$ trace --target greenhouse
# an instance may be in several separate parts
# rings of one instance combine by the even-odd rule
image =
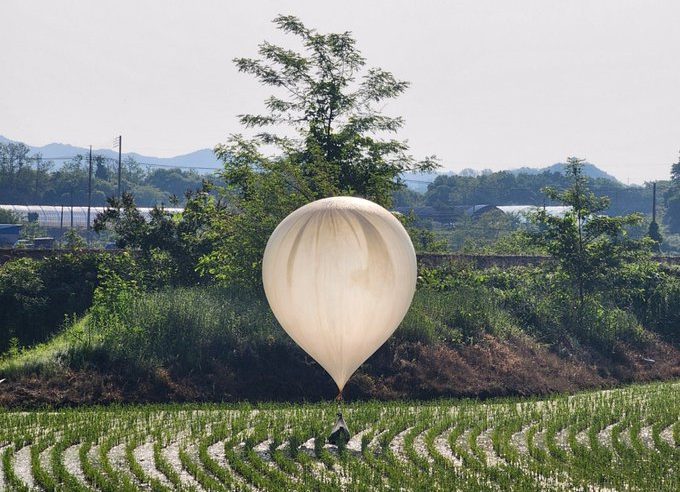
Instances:
[[[81,228],[87,228],[88,224],[88,207],[84,206],[59,206],[37,205],[0,205],[0,209],[11,211],[23,221],[36,221],[41,227],[56,228],[70,227]],[[105,210],[105,207],[90,207],[90,225],[93,223],[96,216]],[[139,212],[147,219],[148,219],[153,208],[138,208]],[[178,213],[183,211],[183,208],[165,208],[164,210],[171,213]]]

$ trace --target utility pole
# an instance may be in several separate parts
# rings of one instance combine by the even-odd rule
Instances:
[[[40,159],[36,159],[36,170],[35,191],[35,205],[39,204],[38,195],[39,172],[40,163]]]
[[[92,170],[93,172],[92,163],[92,147],[90,144],[89,153],[89,162],[88,185],[88,194],[87,217],[87,221],[88,241],[89,239],[90,224],[91,204],[92,180]]]
[[[657,183],[655,181],[653,184],[653,197],[652,216],[652,223],[656,222],[656,187]]]
[[[117,188],[118,200],[122,199],[121,198],[121,176],[122,154],[122,136],[118,136],[118,147],[119,151],[118,162],[118,184]]]

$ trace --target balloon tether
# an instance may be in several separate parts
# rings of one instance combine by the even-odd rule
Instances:
[[[331,444],[340,445],[342,443],[346,444],[349,440],[351,436],[342,414],[343,402],[343,392],[341,389],[335,399],[338,407],[337,418],[335,425],[328,439]]]
[[[343,402],[343,390],[339,390],[339,392],[335,399],[336,403],[337,401],[338,409],[338,413],[341,414],[342,414]]]

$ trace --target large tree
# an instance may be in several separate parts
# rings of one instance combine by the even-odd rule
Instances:
[[[201,269],[228,283],[259,284],[260,259],[268,236],[283,217],[302,204],[327,196],[354,195],[365,197],[385,206],[391,205],[392,193],[403,186],[400,176],[407,170],[427,171],[437,166],[434,156],[418,161],[410,155],[407,143],[394,137],[403,124],[403,118],[383,114],[382,107],[408,89],[408,83],[379,68],[366,68],[366,64],[350,32],[323,34],[307,27],[295,16],[278,16],[273,22],[282,32],[291,35],[298,44],[297,50],[265,42],[259,45],[259,58],[238,58],[233,60],[240,71],[251,75],[276,93],[265,100],[265,114],[242,114],[239,121],[247,128],[256,130],[251,138],[233,134],[226,144],[216,146],[215,153],[225,162],[222,177],[227,185],[220,190],[233,206],[230,211],[215,218],[212,229],[218,248],[201,261]]]

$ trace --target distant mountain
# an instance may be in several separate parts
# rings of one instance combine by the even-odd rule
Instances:
[[[142,164],[147,164],[160,166],[190,168],[221,168],[221,163],[215,156],[212,150],[208,149],[202,149],[186,154],[167,158],[142,155],[134,152],[123,152],[122,158],[132,157],[136,161]],[[89,148],[76,147],[71,145],[58,143],[52,143],[44,146],[28,146],[31,150],[31,154],[42,154],[42,157],[47,160],[56,158],[71,157],[78,155],[88,155]],[[93,154],[101,155],[108,158],[118,159],[118,151],[110,149],[93,149]],[[15,142],[0,135],[0,143]],[[55,161],[57,167],[62,161]]]
[[[450,176],[454,175],[470,177],[475,177],[490,174],[494,172],[490,169],[478,170],[466,168],[458,172],[448,170],[443,172],[425,173],[404,173],[403,178],[406,183],[407,187],[414,191],[425,192],[429,183],[432,183],[437,176],[444,175]],[[560,173],[564,173],[566,167],[566,163],[556,163],[549,166],[541,168],[537,168],[523,167],[506,171],[515,174],[539,174],[545,172]],[[596,179],[601,178],[617,182],[619,181],[613,176],[602,170],[595,165],[587,162],[584,165],[584,174],[592,179]]]
[[[221,168],[221,163],[210,149],[202,149],[186,154],[167,158],[147,156],[132,152],[123,152],[123,158],[131,157],[140,163],[160,166],[188,168]],[[436,177],[442,175],[479,176],[492,173],[491,169],[478,170],[467,168],[457,173],[451,170],[438,173],[405,173],[403,177],[408,187],[414,191],[425,192],[429,183],[433,182]],[[86,156],[90,149],[59,143],[52,143],[41,147],[29,146],[33,154],[41,153],[44,159],[63,157],[72,157],[80,154]],[[515,174],[538,174],[546,171],[563,173],[566,165],[565,163],[557,163],[541,168],[523,167],[507,171]],[[584,173],[592,179],[602,178],[614,181],[619,181],[614,177],[590,163],[584,163]],[[93,153],[115,159],[119,158],[117,150],[107,149],[93,149]],[[0,143],[7,143],[12,141],[0,135]],[[63,161],[54,161],[57,166]]]
[[[556,163],[552,165],[541,169],[525,167],[509,171],[515,174],[539,174],[546,171],[564,174],[567,163]],[[615,177],[600,169],[593,164],[586,162],[585,161],[583,169],[585,175],[593,179],[601,178],[613,181],[618,181]]]

